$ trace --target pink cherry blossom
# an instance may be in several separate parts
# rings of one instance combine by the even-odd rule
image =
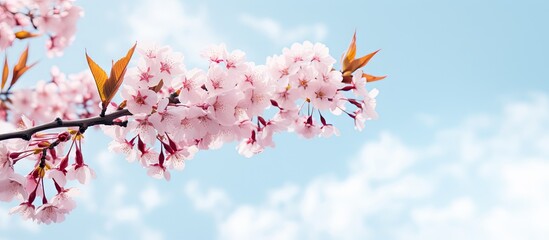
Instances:
[[[226,48],[225,44],[221,44],[217,45],[213,45],[208,47],[207,49],[203,51],[201,55],[207,59],[212,63],[219,63],[225,61],[227,54],[228,54]]]
[[[355,129],[359,131],[362,131],[364,128],[365,123],[366,119],[361,109],[357,109],[354,113],[353,117],[354,119],[355,125]]]
[[[149,89],[135,89],[129,86],[127,86],[122,89],[121,95],[127,102],[127,107],[130,112],[134,114],[150,114],[152,110],[153,105],[157,103],[158,99],[158,95],[153,91]]]
[[[238,153],[242,155],[249,158],[257,154],[262,152],[264,149],[257,141],[255,132],[252,132],[252,134],[250,138],[242,140],[238,146],[237,145]]]
[[[297,94],[304,97],[308,97],[312,95],[310,93],[310,89],[309,85],[316,80],[316,73],[314,69],[310,66],[308,66],[300,69],[295,75],[291,75],[289,78],[289,85],[294,88],[297,88]]]
[[[8,202],[15,198],[18,198],[22,200],[28,198],[28,193],[25,188],[26,181],[24,177],[16,173],[12,173],[8,178],[0,179],[0,201],[4,201]]]
[[[136,160],[138,154],[136,148],[134,148],[135,143],[134,145],[133,141],[129,141],[124,138],[121,142],[119,139],[114,139],[109,145],[109,150],[116,153],[121,153],[125,155],[126,159],[128,162],[132,162]]]
[[[303,116],[296,120],[295,129],[296,133],[305,138],[312,138],[316,136],[320,133],[320,128],[316,125],[314,124],[311,116],[307,117],[308,116]]]
[[[179,101],[184,104],[195,104],[199,103],[204,99],[207,92],[200,87],[205,84],[206,80],[206,75],[203,70],[197,69],[192,69],[186,73],[182,80],[178,81],[177,80],[172,82],[174,88],[182,90],[179,96]]]
[[[140,59],[140,60],[135,68],[130,68],[126,74],[127,79],[125,81],[127,85],[139,87],[153,87],[159,84],[162,79],[159,76],[160,67],[156,66],[155,62],[148,61],[144,59]]]
[[[170,50],[168,46],[162,46],[160,47],[155,44],[148,44],[146,43],[141,45],[141,47],[137,48],[137,52],[142,56],[144,57],[144,60],[146,60],[148,65],[149,64],[156,63],[160,57],[161,55]]]
[[[236,83],[236,79],[232,78],[229,78],[228,74],[227,69],[219,65],[213,65],[208,69],[205,86],[209,93],[212,94],[221,93],[225,91],[231,90],[235,87]]]
[[[96,176],[95,171],[89,167],[85,164],[81,165],[76,164],[72,164],[67,170],[66,178],[69,180],[75,180],[75,179],[82,184],[87,184],[90,180],[95,178]]]
[[[166,168],[165,167],[158,164],[153,164],[147,167],[147,175],[154,178],[158,179],[162,179],[163,178],[167,181],[169,181],[171,177],[170,172],[166,170]]]
[[[325,69],[326,71],[330,71],[333,64],[335,64],[336,60],[329,54],[329,50],[327,46],[321,43],[316,43],[312,46],[313,50],[313,55],[311,58],[312,65],[317,69]],[[309,42],[305,42],[304,45],[309,45],[310,48]]]
[[[242,70],[245,64],[245,55],[246,55],[243,51],[239,50],[234,50],[230,53],[228,53],[225,59],[226,65],[226,67],[229,71],[229,75],[235,74],[239,74]]]
[[[273,137],[276,132],[277,133],[285,131],[289,127],[283,123],[285,122],[279,121],[275,119],[274,119],[267,121],[265,126],[258,131],[258,140],[261,144],[263,146],[275,147],[275,142],[274,144]]]
[[[292,108],[296,106],[296,101],[301,97],[298,92],[297,88],[293,87],[290,85],[278,85],[274,95],[274,100],[278,103],[280,107],[285,108]]]
[[[150,115],[149,120],[158,133],[170,132],[177,127],[177,121],[178,117],[177,117],[180,113],[180,109],[176,108],[168,108],[169,99],[165,98],[159,102],[155,112]]]
[[[21,214],[21,215],[24,220],[28,220],[29,219],[34,220],[35,218],[35,206],[28,202],[24,202],[19,205],[11,209],[10,208],[9,214],[14,214],[18,213]]]
[[[362,70],[358,70],[353,73],[351,83],[352,89],[355,94],[359,96],[365,96],[367,95],[367,91],[365,87],[366,83],[366,79],[362,76],[363,72]]]
[[[378,115],[375,110],[377,103],[376,99],[374,98],[378,95],[379,91],[376,89],[372,89],[364,99],[363,102],[363,107],[364,113],[368,116],[368,120],[374,119],[378,119]]]
[[[63,172],[58,169],[51,169],[47,171],[44,177],[47,178],[55,180],[55,181],[59,186],[64,187],[66,184],[66,176],[64,172]]]
[[[59,206],[54,205],[54,204],[47,203],[42,205],[36,209],[35,218],[35,220],[39,223],[46,223],[44,224],[56,223],[64,221],[65,217],[64,215],[68,213],[69,212],[65,209]]]
[[[34,197],[39,196],[43,196],[43,191],[41,187],[42,181],[34,175],[32,174],[28,174],[25,179],[25,187],[26,191],[30,193],[29,195],[31,196],[34,194],[33,198]]]
[[[312,49],[308,48],[308,47],[302,44],[297,43],[293,43],[290,48],[284,48],[283,51],[283,56],[285,59],[288,64],[289,62],[289,72],[294,72],[296,71],[292,69],[299,69],[306,64],[310,63],[312,59],[313,55]]]
[[[147,144],[141,140],[141,139],[138,135],[138,141],[137,148],[139,152],[137,154],[137,158],[143,167],[147,167],[148,166],[152,163],[154,163],[158,162],[159,154],[160,153],[155,152],[153,148],[147,146]]]
[[[185,72],[184,66],[182,62],[183,58],[182,54],[177,52],[172,52],[171,48],[168,48],[158,59],[158,65],[159,69],[157,69],[159,72],[157,77],[164,80],[164,84],[171,85],[171,79],[180,75]]]
[[[339,130],[334,126],[330,124],[328,125],[323,125],[321,128],[321,136],[324,137],[328,138],[334,135],[337,136],[341,135],[340,134]]]
[[[157,133],[152,123],[147,115],[142,115],[140,116],[135,116],[135,119],[128,124],[128,127],[134,131],[146,144],[152,145],[156,141],[156,137]]]
[[[187,158],[186,156],[190,155],[184,150],[177,150],[173,153],[170,153],[167,158],[166,161],[167,164],[169,168],[175,169],[180,171],[184,169],[185,167],[185,161]]]
[[[266,82],[256,82],[254,86],[243,89],[243,96],[238,104],[238,108],[243,109],[248,116],[252,116],[261,114],[266,108],[270,106],[271,102],[270,101],[274,92],[274,88]]]
[[[15,34],[10,26],[5,22],[1,22],[0,25],[0,50],[3,50],[12,45],[12,43],[15,39]]]
[[[212,115],[219,124],[225,126],[231,126],[235,124],[238,120],[235,115],[235,109],[237,104],[243,97],[242,92],[235,89],[233,89],[211,97],[207,100],[209,105],[211,106],[210,108]]]
[[[317,81],[312,83],[311,82],[310,91],[312,92],[312,96],[310,98],[311,104],[316,108],[320,110],[326,110],[332,108],[334,104],[333,100],[337,93],[338,85]]]
[[[64,209],[64,211],[69,212],[73,210],[76,206],[76,202],[73,199],[74,196],[78,195],[79,191],[75,188],[68,188],[70,189],[65,189],[60,192],[53,197],[51,201],[53,202],[51,203],[61,209]]]
[[[5,143],[0,143],[0,180],[5,178],[11,175],[13,171],[13,163],[11,159],[10,158],[10,153]]]

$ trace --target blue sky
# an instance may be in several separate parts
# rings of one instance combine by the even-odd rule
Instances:
[[[64,73],[78,72],[87,68],[83,55],[85,47],[101,66],[120,55],[134,42],[153,41],[171,46],[185,55],[187,68],[205,66],[197,55],[206,45],[224,42],[231,49],[242,49],[252,61],[263,63],[267,56],[280,53],[282,48],[303,40],[319,41],[326,44],[334,57],[340,58],[356,28],[359,55],[382,49],[365,69],[369,73],[389,76],[386,80],[369,85],[380,90],[378,101],[379,120],[367,122],[364,132],[355,132],[349,118],[333,118],[343,136],[326,139],[303,140],[289,133],[276,137],[277,147],[250,159],[238,155],[232,144],[217,150],[199,153],[182,172],[173,172],[171,182],[160,181],[147,177],[143,169],[107,152],[107,138],[100,133],[88,135],[84,150],[90,164],[96,168],[98,179],[81,189],[78,206],[62,224],[37,226],[5,213],[14,204],[0,204],[0,239],[26,239],[58,236],[89,239],[371,239],[541,239],[549,235],[549,136],[549,84],[547,63],[549,35],[547,28],[549,4],[544,1],[372,1],[305,2],[209,1],[199,3],[188,1],[125,0],[121,1],[80,1],[87,15],[80,21],[76,40],[63,57],[49,60],[35,51],[35,58],[43,60],[24,80],[29,86],[33,80],[46,79],[50,66],[57,65]],[[31,51],[42,47],[42,42],[31,43]]]

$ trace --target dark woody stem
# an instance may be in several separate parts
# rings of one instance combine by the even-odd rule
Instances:
[[[58,128],[75,127],[79,127],[79,130],[82,134],[89,127],[97,125],[116,125],[126,127],[128,121],[119,122],[114,120],[120,117],[132,115],[127,109],[122,109],[106,115],[102,116],[88,118],[75,120],[63,120],[59,118],[56,119],[52,122],[45,124],[36,126],[25,130],[8,133],[4,134],[0,134],[0,141],[11,139],[15,139],[20,138],[28,141],[31,139],[32,135],[38,132],[46,130]]]

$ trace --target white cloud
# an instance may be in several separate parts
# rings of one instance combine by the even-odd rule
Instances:
[[[141,211],[139,207],[137,206],[123,206],[125,207],[120,207],[116,209],[113,213],[113,220],[117,222],[117,223],[132,222],[137,222],[141,220]]]
[[[93,206],[102,206],[98,209],[94,209],[95,213],[104,220],[104,226],[96,229],[96,232],[92,235],[92,239],[101,239],[120,229],[125,229],[136,234],[127,236],[138,236],[144,239],[163,239],[163,233],[150,227],[147,217],[152,210],[164,204],[166,200],[160,197],[161,193],[151,185],[140,191],[132,191],[129,185],[122,182],[113,182],[109,188],[104,190],[106,193],[102,195],[105,198],[93,197],[89,198]],[[137,199],[138,201],[131,202],[130,199]]]
[[[149,185],[149,186],[142,190],[140,196],[141,203],[144,207],[146,211],[150,211],[164,204],[166,201],[167,196],[166,195],[162,195],[156,188],[151,185]]]
[[[273,19],[269,18],[260,18],[245,14],[239,17],[240,22],[264,35],[276,44],[285,45],[298,41],[302,41],[308,39],[310,40],[321,41],[326,37],[328,29],[324,24],[318,23],[311,25],[302,25],[291,28],[283,27],[280,23]]]
[[[118,167],[119,165],[113,161],[119,161],[119,159],[116,159],[116,154],[112,152],[110,152],[106,150],[101,150],[98,154],[94,162],[99,168],[99,172],[100,170],[104,175],[108,175],[104,177],[115,177],[119,174],[120,170]]]
[[[400,176],[404,168],[388,162],[387,158],[397,161],[405,167],[415,161],[415,154],[394,137],[384,133],[383,140],[376,144],[366,145],[365,149],[374,151],[364,151],[352,165],[352,173],[344,179],[337,179],[329,176],[316,178],[302,190],[294,185],[287,185],[270,191],[264,204],[259,206],[243,205],[234,207],[232,211],[219,222],[219,234],[222,239],[284,239],[319,238],[325,236],[341,239],[362,238],[369,236],[369,230],[363,227],[366,223],[364,216],[401,210],[403,203],[426,196],[431,192],[431,183],[417,176],[409,174]],[[382,187],[374,186],[372,180],[386,182]],[[371,156],[376,163],[372,165],[362,158]],[[381,172],[372,172],[369,166],[382,168]]]
[[[191,181],[186,184],[184,189],[184,193],[189,197],[196,209],[214,214],[215,216],[219,216],[223,211],[225,209],[230,206],[230,201],[225,192],[220,189],[213,188],[205,190],[201,189],[199,184],[195,181]]]
[[[9,211],[6,209],[0,207],[0,229],[4,230],[9,228],[11,223],[10,221],[10,217],[8,213]]]
[[[439,117],[436,116],[436,115],[425,113],[419,113],[415,115],[415,119],[420,123],[426,126],[430,126],[428,127],[434,126],[439,123]]]
[[[147,240],[160,240],[164,239],[163,233],[152,229],[146,228],[145,228],[141,231],[140,235],[140,239]]]
[[[403,145],[399,139],[388,133],[382,133],[378,142],[367,143],[362,149],[359,155],[355,160],[351,162],[350,171],[365,178],[376,179],[380,180],[393,178],[398,175],[404,170],[416,162],[418,153]]]
[[[152,42],[164,45],[169,44],[177,50],[183,52],[187,63],[191,62],[195,64],[204,64],[200,57],[200,52],[210,45],[220,43],[219,38],[208,22],[208,12],[206,8],[202,6],[198,8],[190,8],[181,1],[173,0],[164,0],[160,5],[158,1],[150,0],[142,0],[132,5],[136,7],[132,8],[127,18],[127,23],[130,29],[132,41],[136,39],[141,43],[148,42]]]
[[[241,206],[234,210],[232,214],[224,221],[220,224],[219,228],[221,239],[294,239],[297,233],[299,226],[296,222],[288,221],[283,213],[273,209],[259,209],[248,206]]]
[[[18,224],[20,228],[27,232],[38,233],[41,231],[41,226],[35,222],[24,220],[22,220],[21,217],[18,221]]]
[[[119,231],[128,232],[127,237],[137,239],[164,239],[164,233],[155,228],[155,221],[150,218],[158,208],[169,202],[171,194],[162,192],[152,184],[147,184],[140,183],[133,178],[135,173],[133,169],[122,169],[129,167],[127,161],[110,152],[101,150],[97,152],[95,159],[88,164],[95,164],[93,166],[99,178],[86,185],[78,185],[80,192],[76,202],[88,211],[82,216],[87,219],[99,219],[102,224],[93,229],[88,233],[89,239],[111,239],[113,234]],[[78,217],[78,213],[73,213],[68,217],[73,218],[71,221],[82,221],[82,219],[73,219]],[[97,136],[90,136],[91,140]]]
[[[268,198],[270,206],[271,205],[281,205],[293,201],[299,192],[299,187],[295,185],[290,185],[290,184],[283,187],[276,189],[273,190],[268,193]]]
[[[19,216],[15,215],[9,215],[9,209],[2,206],[0,206],[0,235],[3,232],[11,232],[22,231],[29,232],[35,234],[40,232],[41,228],[38,224],[32,221],[28,221],[24,220]],[[10,206],[10,208],[12,207],[14,206]]]
[[[223,239],[450,239],[545,239],[549,234],[549,155],[546,144],[549,132],[549,96],[539,94],[531,96],[530,100],[505,104],[502,114],[473,116],[465,119],[459,126],[440,131],[433,142],[427,146],[413,147],[401,141],[392,134],[383,133],[377,142],[366,143],[356,158],[350,162],[349,173],[346,177],[338,178],[327,176],[316,177],[302,187],[290,184],[269,191],[264,202],[256,205],[242,204],[233,204],[227,208],[227,214],[217,218],[219,237]]]

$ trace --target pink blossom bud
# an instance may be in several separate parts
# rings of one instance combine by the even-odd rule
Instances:
[[[76,144],[75,161],[75,162],[77,166],[81,166],[84,165],[83,155],[80,147],[79,144]]]
[[[23,152],[12,152],[14,153],[10,153],[9,156],[11,159],[14,159],[19,157]]]
[[[63,132],[59,134],[58,135],[57,137],[60,142],[65,142],[69,140],[70,138],[70,133],[66,131],[64,132]]]
[[[51,144],[49,142],[45,141],[40,141],[42,142],[39,142],[37,146],[40,148],[45,148],[50,146]]]

